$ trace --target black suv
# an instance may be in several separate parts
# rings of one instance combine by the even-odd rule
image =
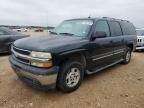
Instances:
[[[57,27],[52,31],[50,32],[49,36],[43,37],[32,37],[19,40],[15,42],[12,46],[12,54],[10,57],[10,62],[12,67],[20,79],[30,85],[35,87],[47,89],[54,86],[64,92],[70,92],[76,90],[80,86],[82,81],[85,74],[90,75],[88,74],[93,74],[104,69],[114,65],[121,62],[125,64],[129,63],[131,58],[131,54],[136,45],[136,32],[135,28],[132,23],[128,21],[117,19],[104,17],[102,18],[87,18],[66,20]]]

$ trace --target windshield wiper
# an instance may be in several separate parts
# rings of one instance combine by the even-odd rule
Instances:
[[[60,33],[58,34],[65,35],[69,35],[73,36],[75,34],[69,33]]]

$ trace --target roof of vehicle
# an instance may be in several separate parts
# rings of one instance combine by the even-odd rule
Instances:
[[[130,21],[119,19],[107,17],[94,17],[96,18],[92,17],[87,17],[89,18],[79,18],[66,20],[66,21],[73,20],[90,20],[88,19],[92,20],[96,20],[103,19],[111,21],[120,21],[118,22],[123,21],[129,22]]]

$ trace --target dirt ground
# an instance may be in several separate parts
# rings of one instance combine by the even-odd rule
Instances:
[[[39,91],[30,87],[29,87],[19,80],[17,78],[15,74],[11,68],[10,67],[8,60],[8,55],[4,55],[6,54],[0,56],[0,108],[144,108],[144,56],[143,52],[135,52],[137,53],[133,53],[132,59],[130,63],[131,64],[125,65],[119,64],[100,72],[90,76],[84,78],[84,80],[82,84],[79,89],[74,92],[67,94],[62,93],[58,91],[53,90],[48,92],[45,92]]]

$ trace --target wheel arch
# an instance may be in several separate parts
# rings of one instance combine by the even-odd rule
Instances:
[[[131,43],[126,46],[132,49],[131,50],[132,52],[134,49],[134,45]]]
[[[85,68],[87,63],[86,56],[86,52],[84,51],[75,51],[77,52],[67,53],[63,54],[59,57],[62,58],[58,63],[58,65],[61,65],[66,62],[71,61],[80,61],[78,62],[82,63],[82,64]]]

